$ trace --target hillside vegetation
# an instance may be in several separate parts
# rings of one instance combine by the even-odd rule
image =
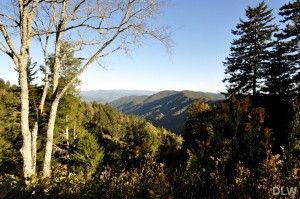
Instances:
[[[53,155],[53,176],[50,181],[36,176],[32,178],[30,186],[25,185],[23,179],[19,174],[22,169],[19,149],[21,145],[20,138],[18,113],[19,101],[19,87],[13,86],[0,80],[0,112],[1,118],[0,139],[0,178],[1,182],[0,187],[1,198],[144,198],[151,198],[159,196],[163,198],[196,198],[201,195],[218,198],[256,196],[263,198],[268,198],[272,196],[271,187],[281,183],[293,187],[299,187],[299,173],[300,107],[295,100],[293,104],[274,98],[262,98],[259,102],[249,97],[233,97],[229,100],[222,102],[220,106],[211,106],[204,102],[195,101],[190,104],[187,111],[188,115],[185,125],[185,133],[180,137],[162,128],[157,128],[143,119],[132,115],[127,116],[120,113],[109,105],[82,102],[73,91],[63,98],[59,106],[58,119],[55,125],[55,135]],[[45,141],[45,133],[42,129],[38,137],[38,148],[37,169],[41,170],[43,151],[41,147]],[[175,93],[176,97],[168,96],[160,99],[164,102],[172,99],[181,99],[182,93]],[[278,112],[274,112],[274,106],[281,106]],[[286,116],[286,120],[280,120],[281,113]],[[31,99],[33,109],[35,99]],[[284,121],[279,124],[278,120]]]
[[[182,134],[184,129],[184,125],[187,119],[187,110],[190,104],[195,101],[200,101],[205,102],[209,104],[213,104],[220,100],[225,98],[220,94],[209,93],[189,91],[185,91],[163,91],[150,96],[134,96],[124,97],[112,102],[111,101],[111,105],[116,108],[120,111],[126,114],[132,114],[137,115],[144,118],[151,123],[156,126],[160,126],[165,128],[177,134]]]

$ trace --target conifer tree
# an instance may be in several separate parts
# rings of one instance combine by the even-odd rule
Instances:
[[[230,54],[226,59],[224,66],[226,67],[225,72],[228,76],[222,82],[228,82],[227,89],[227,95],[246,93],[251,93],[255,96],[261,91],[264,73],[264,69],[269,67],[270,54],[269,50],[275,44],[272,40],[272,36],[277,27],[275,24],[271,24],[274,18],[272,15],[272,11],[264,1],[257,6],[253,8],[249,6],[246,10],[246,14],[247,20],[240,19],[240,23],[236,25],[236,30],[232,30],[232,32],[237,38],[231,42]]]
[[[281,22],[285,25],[279,34],[276,35],[281,42],[282,48],[285,48],[285,61],[290,63],[288,68],[290,83],[291,87],[289,90],[291,94],[295,96],[299,95],[300,85],[300,69],[299,65],[300,59],[300,44],[299,46],[300,38],[300,0],[294,0],[282,6],[279,13],[283,18]]]
[[[31,57],[28,59],[27,70],[27,74],[28,78],[27,80],[29,85],[33,85],[32,84],[35,79],[37,79],[36,75],[38,71],[36,68],[37,62],[32,62],[32,58]]]
[[[80,137],[76,139],[71,147],[71,152],[70,157],[71,161],[71,170],[75,172],[83,171],[88,175],[90,176],[91,174],[95,173],[98,166],[102,161],[104,156],[104,149],[98,145],[96,138],[91,134],[83,131],[81,135],[80,133]]]
[[[287,48],[283,43],[282,41],[278,40],[277,40],[275,44],[274,48],[271,53],[272,53],[272,57],[270,60],[270,67],[266,68],[265,67],[264,74],[265,82],[263,90],[267,93],[271,95],[277,95],[283,98],[291,96],[294,89],[294,82],[291,76],[292,74],[291,69],[293,70],[294,66],[294,62],[290,59],[290,55],[287,54],[288,49]]]

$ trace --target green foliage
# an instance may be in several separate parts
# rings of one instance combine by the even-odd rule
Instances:
[[[167,131],[163,129],[157,129],[151,124],[142,119],[132,115],[126,116],[118,112],[107,104],[103,105],[92,102],[94,103],[84,104],[86,120],[86,129],[98,138],[98,142],[105,150],[104,164],[114,165],[119,168],[125,166],[129,167],[133,165],[138,166],[141,161],[145,160],[146,156],[149,154],[155,155],[162,144],[161,140],[163,135]],[[169,131],[167,134],[171,134]]]
[[[17,97],[18,95],[18,90],[6,83],[0,89],[0,148],[0,173],[7,173],[14,174],[18,173],[20,168],[19,164],[21,158],[19,153],[16,152],[20,149],[22,143],[19,141],[21,140],[19,118],[19,114],[18,110],[19,106],[19,101]]]
[[[4,80],[1,78],[0,79],[0,89],[6,89],[6,85]]]
[[[164,131],[161,139],[162,139],[158,149],[156,157],[157,157],[157,161],[165,163],[168,167],[177,166],[181,164],[181,158],[180,160],[181,154],[181,149],[183,141],[182,137],[177,136],[174,134],[167,131]]]
[[[99,198],[158,198],[196,198],[197,196],[221,198],[272,197],[271,188],[276,185],[299,186],[299,130],[299,109],[295,101],[295,115],[291,125],[291,132],[288,144],[282,147],[283,153],[274,155],[272,149],[275,130],[267,128],[266,121],[269,117],[266,109],[257,106],[250,97],[240,98],[234,97],[217,107],[209,105],[200,101],[192,103],[188,110],[188,117],[185,133],[182,138],[162,128],[156,128],[145,120],[132,115],[126,116],[118,112],[110,106],[94,103],[82,103],[71,91],[62,101],[59,108],[54,147],[54,157],[53,174],[50,182],[37,177],[33,178],[31,186],[26,186],[16,172],[12,176],[8,171],[20,164],[13,140],[15,136],[8,136],[10,131],[2,131],[0,156],[2,173],[0,177],[0,196],[6,198]],[[4,114],[6,119],[12,120],[7,111],[7,103],[0,102],[0,114]],[[69,134],[69,143],[67,146],[66,129]],[[3,96],[13,95],[9,90]],[[44,137],[41,129],[40,138]],[[185,153],[185,159],[181,157]]]
[[[101,162],[104,156],[104,152],[102,147],[99,147],[99,146],[95,137],[89,133],[83,133],[85,134],[81,134],[78,138],[77,137],[71,146],[70,158],[71,166],[71,170],[75,172],[83,171],[89,175],[93,174],[96,170]]]
[[[73,48],[72,43],[70,43],[66,41],[62,41],[62,46],[60,50],[60,59],[63,58],[61,64],[60,62],[61,65],[59,73],[59,85],[62,89],[67,83],[69,83],[74,76],[79,72],[82,61],[74,57],[75,52]],[[51,77],[54,70],[54,66],[55,58],[54,54],[52,54],[48,56],[48,57],[50,69],[50,77]],[[74,88],[80,84],[80,80],[77,79],[73,84],[69,91],[74,89]],[[45,70],[42,66],[42,71],[44,72]]]
[[[12,166],[15,166],[17,159],[17,155],[18,155],[16,151],[13,147],[13,144],[10,142],[6,140],[1,136],[0,137],[0,171],[1,175],[3,173],[12,172],[11,169]]]

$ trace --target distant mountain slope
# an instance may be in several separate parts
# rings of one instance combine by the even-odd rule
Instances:
[[[111,105],[116,108],[120,111],[126,114],[132,114],[140,116],[151,122],[156,126],[161,126],[175,133],[180,134],[184,131],[184,125],[187,118],[187,110],[189,106],[193,101],[198,100],[204,101],[210,104],[216,103],[218,99],[219,101],[225,98],[220,94],[209,93],[189,91],[163,91],[147,97],[148,96],[134,96],[124,97],[112,102],[111,101]]]
[[[126,96],[134,96],[132,95],[139,96],[147,96],[152,95],[156,93],[155,91],[141,90],[93,90],[89,91],[83,91],[81,92],[82,100],[86,101],[87,102],[95,101],[104,104],[113,101]]]

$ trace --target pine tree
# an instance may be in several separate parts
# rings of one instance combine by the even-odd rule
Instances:
[[[271,95],[277,95],[281,98],[285,98],[291,96],[293,92],[294,88],[294,82],[291,76],[292,75],[291,71],[294,67],[294,63],[290,57],[287,53],[287,47],[279,40],[277,40],[275,44],[274,48],[271,53],[272,53],[272,57],[270,60],[270,67],[266,68],[265,67],[264,76],[265,80],[264,91],[265,92]]]
[[[95,137],[91,134],[86,132],[81,132],[80,137],[76,139],[71,147],[70,161],[71,163],[71,170],[75,172],[83,171],[88,175],[95,173],[97,168],[102,161],[104,156],[104,151],[103,147],[99,147],[99,146]]]
[[[27,68],[27,72],[28,80],[27,80],[29,85],[33,85],[32,84],[35,79],[37,79],[36,75],[38,71],[38,69],[36,69],[37,62],[32,62],[32,58],[29,58],[28,61]]]
[[[290,92],[295,96],[299,95],[300,85],[300,69],[299,65],[300,59],[300,44],[299,46],[300,38],[300,0],[294,0],[286,4],[281,7],[279,14],[284,18],[281,22],[285,24],[285,27],[281,31],[281,33],[277,34],[277,38],[281,41],[282,46],[286,49],[285,56],[285,61],[290,62],[288,70],[289,70],[289,77],[291,80],[291,87]]]
[[[227,86],[227,95],[246,93],[251,93],[255,96],[261,91],[264,73],[265,68],[269,68],[270,49],[274,44],[271,37],[277,28],[276,24],[271,24],[274,18],[272,15],[272,10],[268,8],[265,2],[261,2],[257,7],[253,8],[249,6],[246,10],[247,22],[240,19],[240,23],[236,25],[236,30],[232,30],[232,34],[238,37],[231,42],[230,54],[226,59],[224,66],[226,67],[225,72],[228,76],[222,81],[230,83]]]

